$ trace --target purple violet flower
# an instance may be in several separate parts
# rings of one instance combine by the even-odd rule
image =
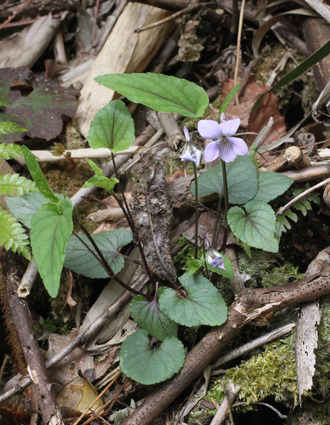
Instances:
[[[185,125],[183,129],[186,141],[186,143],[180,156],[181,161],[190,161],[195,163],[197,167],[199,166],[202,154],[202,151],[198,149],[197,148],[190,140],[190,136],[188,130]]]
[[[221,122],[219,123],[214,120],[200,120],[198,123],[198,131],[201,136],[206,139],[214,139],[206,147],[204,153],[205,162],[211,162],[218,158],[219,158],[225,162],[231,162],[235,160],[238,155],[246,155],[248,151],[248,148],[244,140],[233,136],[239,128],[240,123],[240,119],[238,118],[226,121],[224,119],[224,114],[221,114]]]
[[[207,233],[206,235],[206,245],[207,249],[206,256],[206,262],[213,267],[219,268],[220,269],[225,270],[224,261],[224,260],[221,254],[216,250],[212,247]]]

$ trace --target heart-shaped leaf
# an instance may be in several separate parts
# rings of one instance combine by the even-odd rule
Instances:
[[[152,350],[149,344],[148,333],[144,330],[139,330],[128,336],[122,344],[120,352],[120,367],[123,373],[136,381],[146,385],[150,385],[165,381],[170,378],[182,368],[185,358],[185,352],[183,344],[177,338],[173,337],[166,338],[159,348]]]
[[[258,185],[257,170],[252,160],[247,156],[238,156],[234,162],[226,163],[227,178],[229,197],[229,202],[233,204],[243,204],[252,199],[257,194]],[[217,192],[222,197],[223,189],[223,181],[222,166],[220,162],[214,167],[201,174],[198,178],[198,192],[200,198]],[[191,191],[194,196],[195,193],[195,183],[193,183],[191,187]]]
[[[57,203],[58,199],[50,188],[48,183],[37,161],[34,156],[26,146],[22,146],[21,149],[23,153],[25,161],[30,173],[40,192],[49,200]]]
[[[145,329],[148,333],[163,342],[168,337],[176,337],[177,335],[178,325],[164,315],[160,309],[158,302],[156,298],[149,302],[143,295],[138,295],[132,299],[130,309],[131,315],[134,320],[141,328]],[[162,287],[158,292],[162,290]]]
[[[291,186],[294,181],[293,179],[282,174],[270,171],[262,171],[258,173],[258,177],[259,185],[257,193],[254,200],[260,200],[266,202],[268,202],[276,198],[282,194]]]
[[[57,296],[60,283],[60,279],[65,257],[65,248],[73,229],[72,218],[72,212],[73,208],[70,200],[58,200],[57,203],[50,202],[41,206],[38,211],[34,214],[31,224],[31,241],[32,251],[39,273],[50,296],[55,297]]]
[[[91,123],[88,135],[88,141],[91,147],[95,149],[98,148],[109,148],[113,153],[115,152],[124,150],[132,146],[135,138],[134,122],[125,104],[119,100],[114,100],[98,111]]]
[[[206,93],[202,88],[187,80],[161,74],[145,73],[135,73],[131,74],[110,74],[96,77],[95,81],[121,94],[131,101],[136,103],[140,103],[157,111],[166,112],[177,113],[187,117],[201,117],[209,103],[208,97]]]
[[[236,206],[229,209],[228,214],[228,222],[231,229],[237,237],[250,246],[272,252],[278,252],[278,241],[275,237],[275,214],[271,207],[263,201],[254,200],[249,202],[244,206],[245,210],[242,208]]]
[[[81,275],[95,279],[100,278],[106,278],[110,276],[108,274],[103,268],[99,262],[94,256],[78,238],[73,235],[68,242],[66,249],[65,267],[70,269]],[[97,245],[113,272],[117,273],[123,268],[125,261],[118,251],[119,248],[131,242],[132,238],[132,234],[124,229],[116,229],[96,234],[90,235]],[[81,234],[80,237],[90,249],[94,252],[95,250],[86,235]]]
[[[186,296],[184,297],[171,288],[165,288],[160,296],[159,301],[161,309],[168,317],[179,324],[190,327],[204,325],[215,326],[223,324],[227,319],[227,307],[219,291],[207,279],[200,275],[190,276],[186,273],[178,279],[186,292]]]

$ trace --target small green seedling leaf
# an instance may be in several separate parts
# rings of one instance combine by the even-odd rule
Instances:
[[[186,267],[188,275],[192,276],[194,274],[204,265],[204,263],[202,259],[188,258],[186,263]]]
[[[94,171],[96,175],[91,178],[86,182],[85,183],[83,187],[98,187],[102,188],[111,193],[113,191],[114,187],[119,181],[117,178],[109,178],[104,175],[103,171],[99,168],[96,163],[88,159],[88,162]]]
[[[250,246],[272,252],[278,252],[278,241],[275,237],[275,214],[271,207],[265,202],[257,200],[249,201],[245,206],[245,210],[236,206],[229,209],[228,214],[228,222],[232,231],[237,237]]]
[[[234,275],[231,261],[230,260],[227,256],[223,255],[222,256],[224,261],[224,265],[225,269],[224,270],[216,267],[214,267],[206,263],[207,267],[207,269],[220,275],[224,277],[229,279],[233,279],[234,277]]]
[[[204,325],[215,326],[223,324],[227,319],[227,307],[219,291],[207,279],[200,275],[190,276],[186,273],[178,279],[186,292],[186,296],[184,297],[171,288],[165,288],[160,296],[159,301],[161,309],[169,318],[179,324],[189,327]]]
[[[65,257],[65,248],[69,239],[73,229],[72,216],[73,209],[72,204],[69,200],[57,200],[57,203],[50,202],[42,205],[32,218],[31,235],[31,241],[32,251],[39,273],[50,296],[54,298],[57,296],[60,283],[60,279]]]
[[[58,201],[58,199],[49,186],[47,181],[37,161],[34,156],[26,146],[21,147],[25,160],[25,161],[31,175],[39,190],[49,201],[56,202]]]
[[[68,242],[66,249],[65,267],[70,269],[81,275],[95,279],[108,278],[109,276],[95,257],[77,237],[73,235]],[[90,235],[97,245],[113,272],[117,273],[124,267],[125,261],[119,252],[119,248],[126,245],[132,241],[132,234],[124,229],[116,229],[96,234]],[[81,234],[80,237],[94,252],[95,250],[91,243],[88,239],[86,235]]]
[[[121,94],[131,101],[136,103],[140,103],[157,111],[164,112],[177,113],[187,117],[201,117],[209,103],[208,97],[206,93],[202,88],[187,80],[161,74],[145,73],[135,73],[131,74],[110,74],[96,77],[95,81]]]
[[[146,385],[152,385],[169,379],[181,369],[184,363],[185,357],[185,350],[183,344],[177,338],[173,337],[166,338],[159,348],[151,350],[147,333],[145,330],[139,330],[128,336],[122,344],[120,351],[120,367],[123,373],[136,381]]]
[[[21,224],[17,222],[16,218],[12,216],[9,212],[0,208],[0,246],[3,246],[7,250],[11,249],[14,252],[22,253],[23,256],[29,260],[31,259],[31,255],[29,247],[29,239],[24,229]]]
[[[13,196],[14,195],[19,196],[31,192],[37,192],[38,190],[34,182],[16,173],[14,174],[9,173],[0,175],[0,194],[9,195]]]
[[[135,138],[134,121],[125,104],[119,100],[114,100],[98,111],[91,123],[88,135],[88,142],[92,148],[108,148],[112,153],[125,150],[133,144]]]
[[[227,177],[229,197],[229,202],[233,204],[243,204],[252,199],[256,195],[258,188],[257,170],[252,160],[247,156],[238,156],[234,162],[226,163]],[[220,162],[219,164],[201,174],[198,178],[198,193],[201,198],[217,192],[221,197],[223,193],[223,183],[222,166]],[[193,183],[191,187],[192,194],[195,194],[195,183]]]
[[[231,101],[234,97],[237,92],[241,86],[242,85],[238,84],[230,90],[230,91],[226,97],[219,110],[219,111],[217,119],[218,121],[222,113],[225,113]]]
[[[291,186],[294,181],[293,179],[282,174],[270,171],[262,171],[258,173],[258,177],[259,185],[257,193],[254,200],[262,200],[260,201],[268,202],[276,198],[281,195]]]
[[[168,337],[177,337],[178,325],[162,313],[159,306],[157,298],[153,299],[152,301],[148,301],[143,295],[138,295],[132,299],[130,309],[131,315],[133,319],[140,327],[144,329],[152,336],[163,342]]]
[[[8,160],[12,157],[17,157],[22,155],[21,147],[12,143],[4,144],[6,143],[1,143],[0,146],[0,157],[4,158],[4,159]]]

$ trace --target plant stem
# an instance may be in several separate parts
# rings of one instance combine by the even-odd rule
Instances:
[[[225,210],[225,228],[223,240],[221,248],[221,251],[224,251],[227,243],[228,235],[228,227],[227,216],[229,208],[228,193],[228,189],[227,174],[225,161],[221,160],[223,177],[224,196]]]
[[[79,235],[74,231],[73,233],[77,238],[100,263],[107,273],[108,273],[109,277],[113,279],[118,283],[125,289],[135,295],[144,295],[143,293],[134,289],[129,286],[116,276],[110,267],[99,248],[85,227],[80,223],[78,223],[86,236],[94,248],[97,253],[97,255]]]
[[[219,224],[221,205],[221,197],[219,196],[217,208],[216,219],[214,225],[213,233],[212,238],[212,245],[215,249],[217,245],[218,234]]]
[[[195,259],[197,259],[198,255],[198,221],[199,217],[198,204],[198,188],[197,171],[197,167],[195,163],[196,162],[193,162],[193,166],[195,182]]]
[[[129,225],[132,231],[132,233],[140,253],[145,269],[150,281],[155,288],[155,283],[149,267],[140,241],[138,235],[127,201],[123,190],[122,189],[120,184],[118,184],[122,199],[120,199],[117,195],[113,193],[113,195],[117,201],[122,210]],[[111,155],[115,173],[117,179],[120,180],[113,153],[111,151]]]

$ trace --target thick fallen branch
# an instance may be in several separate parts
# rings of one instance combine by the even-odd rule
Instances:
[[[11,252],[5,251],[3,255],[3,260],[5,275],[8,300],[12,314],[13,322],[16,328],[26,362],[28,371],[36,390],[38,404],[43,418],[44,425],[63,425],[62,417],[54,396],[51,390],[51,385],[48,380],[44,361],[34,332],[32,319],[25,300],[19,298],[17,294],[17,289],[20,279],[18,274],[15,254]]]
[[[248,323],[263,316],[277,311],[294,304],[316,300],[320,297],[330,293],[330,247],[320,253],[310,265],[304,278],[300,281],[281,286],[259,289],[247,289],[241,292],[236,301],[230,306],[227,321],[223,326],[216,328],[207,334],[194,349],[189,352],[182,370],[170,381],[162,385],[145,399],[141,407],[126,419],[124,425],[149,425],[180,395],[182,391],[198,377],[209,363],[221,352],[229,341]],[[315,274],[315,263],[319,272]]]

